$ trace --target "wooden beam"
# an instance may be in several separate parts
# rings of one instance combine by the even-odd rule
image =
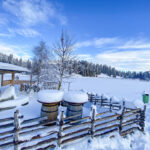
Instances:
[[[1,77],[1,86],[3,86],[3,79],[4,75],[3,77],[4,74],[2,72]]]
[[[15,74],[16,73],[12,72],[12,78],[11,85],[14,85],[14,82]]]

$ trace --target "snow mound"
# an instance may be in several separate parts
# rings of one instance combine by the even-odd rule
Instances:
[[[53,90],[42,90],[38,92],[38,101],[42,103],[52,103],[61,101],[63,97],[64,92],[63,91]]]
[[[15,99],[16,98],[15,89],[13,86],[11,86],[7,88],[1,93],[0,97],[0,101],[4,100]]]
[[[25,96],[19,96],[21,97],[17,97],[16,99],[2,102],[0,104],[0,109],[6,108],[9,107],[15,107],[23,105],[29,102],[29,97]]]
[[[88,95],[86,93],[79,91],[71,91],[64,93],[63,100],[68,102],[75,103],[84,103],[88,101]]]

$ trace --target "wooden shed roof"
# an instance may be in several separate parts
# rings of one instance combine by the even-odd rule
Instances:
[[[31,72],[26,68],[15,65],[6,63],[0,62],[0,73],[5,72]]]

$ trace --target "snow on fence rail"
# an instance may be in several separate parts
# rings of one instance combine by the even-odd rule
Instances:
[[[45,149],[63,145],[73,141],[87,136],[91,136],[91,138],[104,135],[115,131],[119,132],[121,136],[125,136],[130,133],[131,133],[136,129],[141,130],[139,131],[144,131],[144,127],[145,115],[146,106],[144,106],[144,109],[138,108],[134,109],[126,108],[124,105],[121,114],[115,113],[110,110],[96,114],[96,111],[93,107],[91,110],[91,115],[82,118],[77,120],[73,120],[74,117],[77,117],[77,115],[64,118],[63,111],[61,113],[59,120],[53,121],[48,121],[46,117],[42,117],[25,120],[23,120],[23,116],[20,116],[18,110],[14,113],[14,117],[0,119],[0,149],[6,149],[11,146],[13,147],[11,149],[19,150],[18,149],[24,150],[35,149],[41,149],[39,148]]]

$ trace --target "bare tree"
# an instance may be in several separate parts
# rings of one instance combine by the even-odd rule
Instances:
[[[58,41],[54,44],[53,49],[54,54],[56,57],[57,68],[58,76],[58,90],[60,90],[62,85],[63,79],[68,74],[69,64],[74,59],[73,52],[74,43],[71,37],[65,32],[64,34],[63,30]]]

